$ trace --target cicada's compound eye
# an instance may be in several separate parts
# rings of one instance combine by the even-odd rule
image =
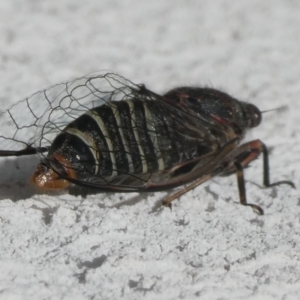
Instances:
[[[261,123],[262,119],[262,115],[259,109],[255,106],[251,104],[249,104],[247,105],[247,109],[249,116],[250,122],[249,127],[256,127]]]

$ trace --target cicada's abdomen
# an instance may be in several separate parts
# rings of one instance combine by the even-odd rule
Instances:
[[[48,154],[47,161],[52,169],[64,178],[73,178],[82,181],[103,181],[103,185],[108,184],[112,178],[121,177],[124,183],[126,176],[132,175],[145,181],[153,174],[170,169],[181,162],[195,157],[200,150],[197,139],[190,138],[183,132],[182,123],[165,109],[166,104],[158,101],[145,101],[136,99],[132,100],[113,102],[100,106],[88,111],[68,125],[54,140]],[[147,178],[140,175],[148,174]],[[144,183],[139,181],[138,186]]]

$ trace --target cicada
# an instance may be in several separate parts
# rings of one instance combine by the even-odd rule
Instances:
[[[263,210],[260,206],[247,202],[244,179],[244,168],[262,153],[263,157],[263,183],[267,187],[283,184],[294,186],[291,181],[281,181],[271,184],[269,178],[269,161],[267,148],[263,142],[256,140],[240,145],[247,129],[258,126],[261,122],[262,116],[260,110],[254,105],[240,101],[217,89],[194,87],[181,87],[173,89],[162,95],[153,92],[141,84],[136,84],[114,73],[94,74],[50,87],[22,100],[8,109],[0,113],[0,156],[15,156],[40,154],[41,160],[30,180],[41,189],[64,189],[73,184],[96,189],[100,192],[138,192],[161,191],[182,187],[174,194],[167,196],[162,202],[169,207],[173,200],[216,175],[237,174],[240,204],[252,207],[258,214],[263,214]]]

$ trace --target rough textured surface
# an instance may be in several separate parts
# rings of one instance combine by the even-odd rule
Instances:
[[[298,191],[285,186],[261,190],[262,164],[259,158],[246,172],[248,198],[265,208],[265,216],[256,216],[251,209],[236,204],[238,197],[235,176],[214,179],[183,196],[173,205],[173,211],[160,207],[160,200],[166,193],[155,193],[146,195],[98,194],[83,198],[66,194],[39,194],[27,183],[37,159],[27,158],[17,159],[0,159],[0,299],[210,299],[300,299],[299,215],[300,211]],[[287,110],[265,113],[262,125],[248,134],[247,140],[260,138],[271,148],[271,180],[292,180],[300,188],[299,171],[300,135],[299,131],[300,93],[299,41],[300,35],[299,1],[228,1],[95,1],[63,0],[57,1],[5,0],[0,3],[0,73],[1,83],[0,102],[3,107],[51,84],[99,70],[110,69],[138,83],[142,82],[155,92],[162,92],[179,85],[206,85],[222,89],[265,110],[287,105]]]

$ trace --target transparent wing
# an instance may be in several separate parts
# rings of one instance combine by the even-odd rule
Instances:
[[[133,96],[135,92],[139,90],[140,86],[136,85],[123,77],[113,73],[94,73],[71,81],[58,84],[36,93],[18,102],[5,111],[0,112],[0,150],[17,151],[28,148],[48,148],[57,134],[68,124],[89,109],[99,106],[106,102],[115,101],[129,98]]]

